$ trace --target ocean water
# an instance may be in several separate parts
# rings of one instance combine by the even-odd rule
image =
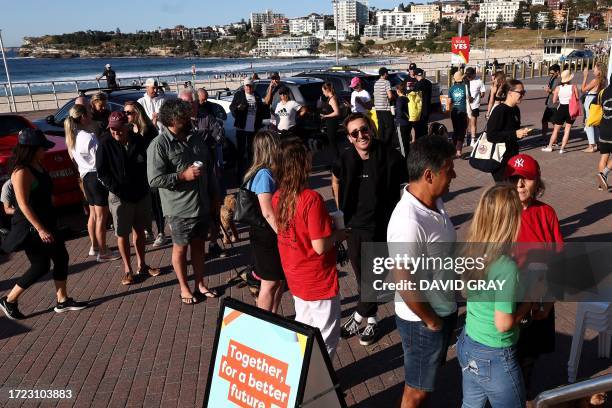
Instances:
[[[192,80],[192,66],[195,65],[197,80],[205,79],[212,75],[220,75],[233,72],[258,72],[263,73],[276,70],[294,70],[325,67],[335,65],[335,59],[331,58],[298,59],[216,58],[79,58],[67,59],[21,58],[10,52],[7,56],[7,62],[15,95],[26,95],[28,91],[26,83],[30,83],[30,88],[33,93],[50,92],[52,80],[57,91],[75,91],[74,81],[79,80],[79,88],[96,87],[95,77],[102,74],[105,64],[110,63],[122,85],[128,85],[132,82],[131,78],[159,77],[163,81],[174,82],[175,75],[181,81]],[[388,63],[388,60],[369,58],[365,59],[343,59],[339,62],[344,65],[356,65],[372,63]],[[6,77],[4,67],[0,65],[0,97],[5,95]],[[101,80],[102,85],[106,84],[105,80]]]

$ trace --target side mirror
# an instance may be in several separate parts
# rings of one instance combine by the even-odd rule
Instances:
[[[52,124],[53,125],[57,123],[55,123],[55,119],[54,115],[50,115],[46,117],[46,121],[48,124]]]

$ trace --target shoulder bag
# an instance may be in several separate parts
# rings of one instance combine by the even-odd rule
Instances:
[[[256,227],[265,227],[267,223],[262,214],[259,202],[257,195],[248,188],[250,181],[251,183],[257,172],[250,179],[246,181],[240,186],[236,195],[236,204],[234,216],[234,221]]]
[[[506,150],[506,143],[495,143],[488,141],[486,132],[483,132],[479,138],[470,156],[469,163],[475,169],[485,172],[492,173],[498,170],[502,164],[504,154]]]
[[[604,90],[601,90],[598,94],[597,102],[593,101],[589,106],[588,117],[585,124],[588,127],[599,126],[603,117],[603,109],[601,100],[602,96]]]

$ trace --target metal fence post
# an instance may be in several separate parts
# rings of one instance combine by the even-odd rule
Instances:
[[[539,63],[538,72],[538,77],[542,77],[543,69],[543,67],[545,63],[546,62],[542,61]]]
[[[512,78],[515,79],[516,79],[516,65],[517,64],[513,63],[512,68]]]
[[[521,64],[521,79],[523,79],[523,81],[526,77],[526,63],[523,61]]]
[[[27,83],[28,94],[29,96],[32,108],[32,110],[36,110],[35,107],[34,102],[31,91],[30,83]]]
[[[9,95],[8,88],[7,84],[6,83],[2,85],[4,85],[4,89],[6,100],[7,105],[9,108],[9,112],[11,112],[13,111]]]
[[[535,62],[532,62],[531,67],[530,73],[530,77],[533,79],[535,75]]]
[[[440,81],[440,72],[441,71],[437,70],[435,72],[435,80],[438,84]]]
[[[450,89],[451,85],[451,70],[449,67],[447,70],[447,89]]]
[[[51,84],[52,86],[52,90],[56,104],[56,107],[59,108],[59,103],[55,86],[54,82],[52,80]]]

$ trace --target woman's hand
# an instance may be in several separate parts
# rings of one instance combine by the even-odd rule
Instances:
[[[52,234],[44,228],[39,228],[38,231],[39,236],[43,243],[49,244],[54,242],[54,238]]]
[[[584,68],[583,71],[583,75],[585,79],[587,78],[589,71],[589,70],[588,66]]]
[[[528,128],[521,128],[523,129],[518,129],[516,132],[516,137],[519,139],[521,139],[525,137],[530,133],[532,129]]]

